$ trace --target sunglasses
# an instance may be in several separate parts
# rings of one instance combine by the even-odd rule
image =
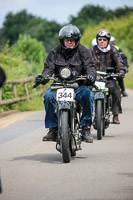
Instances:
[[[107,41],[107,39],[98,39],[98,41]]]

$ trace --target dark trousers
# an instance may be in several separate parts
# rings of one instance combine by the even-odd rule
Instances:
[[[117,114],[122,113],[121,100],[121,93],[119,85],[118,85],[116,80],[108,80],[106,84],[106,87],[110,88],[109,89],[110,94],[112,94],[112,109],[113,115],[119,115]]]
[[[120,79],[117,79],[119,85],[122,92],[125,91],[124,81],[121,77]]]

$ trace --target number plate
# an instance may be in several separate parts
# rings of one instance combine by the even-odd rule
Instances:
[[[56,100],[59,101],[73,101],[74,97],[74,89],[70,88],[64,88],[62,89],[58,89],[56,95]]]
[[[100,89],[105,89],[105,83],[104,82],[96,81],[95,80],[95,85]]]

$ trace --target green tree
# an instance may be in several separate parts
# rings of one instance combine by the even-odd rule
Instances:
[[[61,27],[61,26],[54,21],[50,21],[50,22],[44,19],[39,23],[39,24],[35,26],[35,25],[32,26],[24,32],[27,34],[27,33],[29,34],[33,37],[40,41],[42,41],[47,51],[48,53],[52,47],[53,48],[56,44],[57,46],[59,42],[58,39],[58,33]]]
[[[85,6],[78,12],[77,16],[74,17],[72,14],[69,18],[70,23],[74,24],[79,27],[79,28],[82,34],[84,30],[85,30],[88,25],[93,26],[99,25],[98,24],[102,21],[106,19],[112,19],[116,17],[119,18],[122,16],[126,16],[132,13],[133,13],[133,7],[127,7],[127,6],[123,8],[119,8],[115,10],[108,10],[103,7],[96,5],[98,6],[96,6],[89,4]]]
[[[47,55],[46,51],[42,43],[42,42],[37,41],[37,39],[33,38],[29,35],[24,35],[20,34],[17,43],[13,46],[12,50],[18,54],[22,54],[25,59],[30,62],[35,62],[41,64],[43,64],[45,59]]]
[[[6,40],[6,41],[9,40],[9,44],[11,45],[15,43],[17,41],[20,34],[26,34],[30,35],[38,40],[43,42],[44,47],[45,46],[47,53],[52,47],[53,49],[53,45],[57,45],[58,43],[58,39],[57,35],[61,27],[59,24],[54,21],[47,21],[46,19],[42,19],[38,17],[36,17],[30,14],[28,14],[26,10],[21,10],[23,11],[16,13],[18,14],[12,14],[14,13],[10,12],[6,15],[6,18],[3,25],[3,29],[1,31],[1,35],[2,33]],[[0,43],[2,43],[2,37],[0,40]]]
[[[9,12],[6,16],[6,18],[3,25],[4,30],[5,34],[5,35],[8,39],[10,42],[10,44],[12,44],[16,41],[17,41],[19,34],[24,32],[28,27],[28,25],[33,18],[34,20],[34,16],[30,14],[28,14],[26,10],[22,10],[22,11],[16,14],[14,14],[11,12]]]

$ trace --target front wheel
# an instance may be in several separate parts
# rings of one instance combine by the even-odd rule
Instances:
[[[97,123],[96,121],[97,125],[97,139],[100,140],[101,140],[103,135],[105,134],[104,119],[103,110],[102,101],[101,100],[97,100],[96,111],[97,121],[96,119]]]
[[[69,163],[71,159],[70,144],[70,140],[69,125],[68,114],[68,110],[62,110],[61,113],[61,142],[60,140],[61,144],[62,156],[64,164],[65,163]]]

